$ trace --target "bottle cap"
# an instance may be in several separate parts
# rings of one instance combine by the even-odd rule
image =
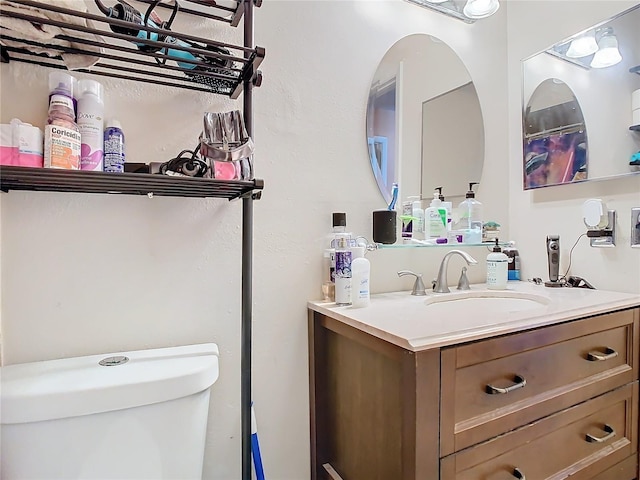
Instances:
[[[77,80],[73,76],[61,71],[53,71],[49,73],[49,92],[68,96],[70,98],[74,98],[74,91],[76,88]]]
[[[345,226],[346,228],[346,213],[340,212],[334,212],[332,215],[333,227],[340,226]]]
[[[122,129],[121,125],[119,121],[115,119],[109,119],[106,121],[105,128],[115,128]]]
[[[98,82],[94,80],[90,79],[83,79],[78,82],[78,90],[80,96],[86,93],[94,95],[98,97],[102,102],[103,98],[103,86]]]

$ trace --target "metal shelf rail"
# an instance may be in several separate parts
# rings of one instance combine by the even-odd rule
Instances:
[[[185,197],[206,197],[225,198],[231,200],[248,195],[259,196],[263,186],[263,181],[258,179],[248,181],[226,180],[138,173],[113,173],[73,170],[7,166],[2,166],[0,170],[0,190],[7,192],[12,190],[52,191],[59,192],[116,194]]]

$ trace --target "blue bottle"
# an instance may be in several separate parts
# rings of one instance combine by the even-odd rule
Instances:
[[[125,138],[119,122],[112,119],[107,122],[107,126],[104,132],[104,171],[114,173],[124,173],[125,155]]]
[[[508,260],[508,280],[520,280],[520,257],[518,251],[515,246],[515,242],[511,241],[508,246],[503,249],[503,253],[507,254]]]

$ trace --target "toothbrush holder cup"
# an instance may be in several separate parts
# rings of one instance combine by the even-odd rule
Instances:
[[[390,210],[387,209],[383,210],[377,210],[373,211],[373,240],[375,243],[386,244],[392,244],[396,242],[396,221],[397,215],[395,210]]]

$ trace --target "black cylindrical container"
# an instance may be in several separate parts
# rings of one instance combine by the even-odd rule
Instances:
[[[395,210],[377,210],[373,212],[373,240],[375,243],[386,244],[392,244],[396,242],[396,219],[397,215]]]

